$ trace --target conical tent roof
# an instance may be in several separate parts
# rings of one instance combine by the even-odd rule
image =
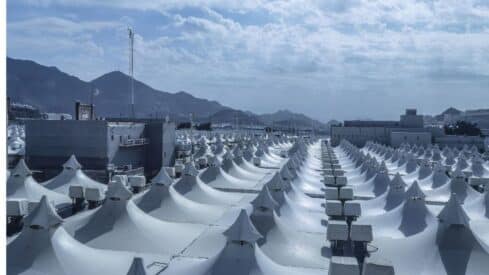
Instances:
[[[277,172],[275,172],[272,177],[266,184],[270,189],[275,190],[284,190],[286,187],[279,173]]]
[[[386,165],[385,161],[382,161],[381,165],[380,163],[379,171],[383,171],[387,173],[388,171],[388,169]]]
[[[243,149],[243,156],[246,160],[250,161],[253,157],[253,153],[251,149],[252,148],[248,146],[244,151]]]
[[[396,207],[400,204],[402,203],[405,198],[405,192],[406,184],[398,172],[390,182],[385,204],[384,209],[387,211]]]
[[[286,166],[290,169],[296,169],[296,165],[293,159],[294,158],[290,159],[287,161],[285,166]]]
[[[230,151],[225,151],[227,152],[223,155],[223,159],[226,160],[232,160],[233,156]]]
[[[393,179],[391,181],[390,186],[397,189],[403,189],[407,186],[400,174],[401,173],[397,172]]]
[[[75,170],[83,168],[76,158],[75,155],[72,154],[68,160],[63,164],[63,168],[66,169],[71,169]]]
[[[464,158],[466,157],[459,157],[456,164],[456,169],[458,169],[462,170],[468,167],[468,164],[466,159]]]
[[[377,196],[385,192],[387,189],[390,183],[390,181],[389,176],[388,176],[386,171],[381,171],[376,174],[376,175],[373,182],[374,183],[374,187],[373,191],[375,195],[376,196]]]
[[[455,155],[452,151],[448,151],[445,161],[445,164],[448,165],[453,165],[455,162]]]
[[[433,176],[433,182],[432,187],[435,188],[445,184],[447,181],[448,183],[449,178],[446,174],[446,169],[439,163],[435,166]]]
[[[31,227],[40,227],[45,229],[53,227],[58,225],[63,222],[62,218],[58,215],[51,204],[47,201],[47,197],[43,196],[39,203],[36,207],[25,219],[25,224]]]
[[[414,181],[411,186],[407,189],[406,194],[406,198],[409,199],[417,200],[418,199],[424,199],[426,196],[421,189],[417,181]]]
[[[267,186],[265,184],[262,189],[255,199],[250,203],[256,208],[274,209],[279,206],[278,204],[273,198]]]
[[[228,242],[242,242],[253,243],[263,237],[256,229],[249,219],[248,215],[244,209],[241,209],[239,215],[233,224],[225,231],[223,233],[227,238]]]
[[[288,180],[290,180],[294,178],[294,177],[289,170],[287,166],[284,165],[280,170],[280,173],[282,177]]]
[[[191,161],[186,163],[184,168],[183,173],[185,175],[193,176],[197,176],[198,175],[198,171],[195,167],[193,162]]]
[[[221,164],[218,158],[214,156],[212,156],[208,159],[209,165],[209,166],[218,167],[222,166],[221,165]]]
[[[453,178],[465,178],[465,177],[464,173],[459,169],[457,169],[453,172],[452,177]]]
[[[466,188],[467,186],[465,182],[465,175],[460,169],[456,169],[452,174],[452,177],[450,183],[451,191],[454,192],[461,192],[465,194],[466,194]],[[457,195],[461,195],[463,194],[459,194]]]
[[[423,161],[418,172],[418,179],[422,179],[427,177],[432,173],[432,169],[428,161],[427,160],[423,160]]]
[[[112,181],[109,183],[106,195],[107,198],[125,200],[131,199],[132,193],[122,182],[123,181]]]
[[[254,155],[257,157],[260,157],[264,155],[264,153],[261,147],[257,147],[259,148],[255,151]]]
[[[169,186],[170,185],[174,182],[173,181],[169,175],[164,167],[161,167],[160,171],[158,173],[151,181],[151,183],[156,184]]]
[[[406,167],[406,172],[409,173],[413,172],[415,171],[417,167],[417,163],[415,158],[414,157],[410,157],[407,162]]]
[[[131,265],[127,274],[128,275],[145,275],[147,274],[145,270],[142,258],[138,257],[135,257]]]
[[[32,171],[28,168],[27,164],[26,164],[24,159],[20,159],[20,160],[15,167],[11,172],[11,176],[20,177],[26,177],[32,175]]]
[[[457,198],[456,194],[452,193],[449,200],[438,216],[441,222],[452,225],[463,225],[468,226],[470,220],[464,209],[462,207]]]
[[[235,157],[240,157],[242,156],[242,152],[240,148],[238,147],[240,146],[236,146],[233,150],[233,152],[232,152]]]
[[[482,159],[479,157],[477,157],[472,160],[471,169],[473,173],[474,176],[476,176],[480,177],[484,175],[484,168]]]

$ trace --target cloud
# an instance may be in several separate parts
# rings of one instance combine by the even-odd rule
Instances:
[[[8,30],[12,32],[42,33],[62,35],[63,34],[70,35],[87,32],[97,32],[108,29],[113,29],[121,26],[120,22],[108,21],[99,21],[79,22],[59,17],[37,17],[19,21],[8,23]]]
[[[105,69],[115,68],[124,70],[127,66],[127,43],[126,24],[136,25],[136,77],[165,90],[188,90],[199,96],[215,99],[235,107],[264,111],[274,104],[324,116],[336,111],[346,117],[346,110],[353,111],[365,108],[345,108],[346,104],[369,95],[365,101],[374,104],[375,100],[387,104],[386,98],[395,104],[383,111],[371,109],[375,114],[394,114],[402,101],[411,102],[416,98],[405,94],[417,89],[417,82],[423,82],[424,94],[435,95],[440,90],[453,91],[467,85],[465,92],[488,98],[478,87],[487,83],[489,68],[489,3],[485,1],[460,0],[414,1],[393,0],[375,1],[362,0],[308,1],[290,0],[263,1],[257,0],[233,1],[226,0],[110,1],[81,0],[77,1],[57,0],[22,0],[22,8],[30,9],[33,15],[20,18],[8,18],[9,54],[33,57],[48,55],[75,74],[92,78]],[[66,17],[42,13],[60,8],[75,16]],[[104,17],[103,12],[91,14],[90,9],[105,11],[119,10],[118,17]],[[328,103],[328,111],[317,102],[329,101],[332,96],[338,102],[338,106]],[[463,84],[451,88],[444,84],[454,79]],[[427,96],[429,105],[438,106],[440,101]],[[146,15],[150,11],[158,14],[151,22]],[[316,106],[319,111],[300,106],[301,99],[304,105]],[[74,65],[78,59],[89,68]],[[265,16],[267,20],[253,20]],[[468,106],[471,102],[459,100]],[[446,99],[454,100],[455,96]]]

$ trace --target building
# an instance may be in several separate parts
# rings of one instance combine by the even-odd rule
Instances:
[[[119,171],[138,171],[150,176],[154,175],[161,167],[170,165],[174,158],[175,138],[175,124],[161,121],[136,122],[97,120],[31,120],[26,122],[26,140],[25,157],[29,167],[35,170],[41,170],[48,176],[59,171],[63,163],[73,154],[75,155],[86,171],[93,171],[97,178],[107,178],[111,173]]]
[[[435,142],[441,147],[447,146],[448,147],[461,149],[466,145],[470,147],[473,146],[477,147],[480,151],[484,151],[487,150],[487,146],[485,144],[485,140],[483,137],[477,136],[470,136],[450,135],[446,135],[444,136],[435,138]]]
[[[489,109],[479,109],[460,111],[454,108],[449,108],[441,114],[437,116],[437,119],[443,122],[443,124],[453,124],[459,121],[465,121],[473,123],[476,123],[479,128],[484,129],[489,129]]]
[[[401,115],[399,121],[366,121],[360,120],[344,121],[343,126],[331,126],[331,144],[334,146],[338,145],[341,140],[345,139],[358,146],[364,146],[367,141],[373,141],[384,144],[390,145],[393,139],[396,144],[400,139],[403,140],[415,142],[420,141],[425,142],[429,137],[430,143],[433,136],[437,136],[442,134],[442,129],[432,128],[425,128],[422,115],[417,114],[416,109],[407,109],[405,114]]]
[[[390,141],[390,145],[394,147],[398,147],[402,144],[405,143],[410,144],[427,145],[432,143],[432,133],[430,132],[413,132],[407,131],[403,132],[401,131],[399,132],[393,131],[391,132]]]
[[[35,119],[41,119],[42,115],[39,109],[31,105],[12,102],[11,103],[10,98],[7,98],[7,104],[8,108],[7,112],[9,121],[10,120]]]
[[[50,120],[69,120],[73,119],[72,115],[71,114],[63,113],[43,113],[42,116],[43,119]]]
[[[479,128],[484,129],[488,129],[489,127],[489,109],[479,109],[475,110],[466,110],[462,115],[461,120],[470,121],[468,122],[476,123]]]

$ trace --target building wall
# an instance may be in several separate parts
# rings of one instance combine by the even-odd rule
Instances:
[[[73,153],[85,169],[98,169],[106,166],[108,161],[107,150],[107,121],[84,121],[62,120],[30,120],[26,122],[26,160],[29,166],[33,169],[60,169],[63,164]]]
[[[462,136],[450,135],[446,135],[446,136],[435,138],[435,142],[441,147],[445,146],[458,148],[460,149],[466,144],[469,146],[475,145],[480,150],[484,150],[484,138],[477,136]]]
[[[99,120],[31,120],[26,122],[26,159],[29,166],[34,169],[41,170],[51,175],[62,169],[62,165],[73,153],[85,170],[106,171],[109,165],[121,168],[127,165],[131,165],[133,169],[138,168],[144,168],[145,172],[157,171],[163,166],[170,166],[174,160],[175,140],[175,124],[158,122],[139,123],[129,122],[110,122]],[[140,139],[145,138],[149,143],[132,146],[120,146],[128,139]]]
[[[403,143],[413,144],[420,145],[426,145],[431,144],[432,140],[432,137],[431,132],[397,132],[393,131],[392,133],[391,131],[390,145],[394,147],[398,147]]]
[[[386,121],[366,120],[346,120],[348,121],[344,121],[344,126],[347,127],[399,127],[400,125],[399,121]]]
[[[337,146],[342,139],[346,139],[355,145],[361,147],[363,147],[367,141],[373,141],[381,143],[386,144],[390,141],[389,128],[379,127],[349,127],[331,126],[331,142],[332,146]]]
[[[147,175],[153,176],[159,171],[162,166],[171,166],[174,160],[176,142],[175,123],[152,122],[147,125],[147,134],[150,140],[150,142],[146,156],[147,160]]]
[[[406,114],[401,115],[400,118],[400,126],[403,128],[423,128],[424,126],[424,120],[422,115],[418,115],[416,109],[407,109],[405,113]]]
[[[125,122],[117,123],[111,122],[108,126],[107,145],[108,143],[108,162],[117,167],[121,167],[127,165],[132,165],[132,168],[144,167],[145,165],[146,146],[142,145],[129,147],[125,147],[121,146],[125,139],[136,139],[145,137],[145,123],[139,123]]]
[[[175,158],[176,136],[176,128],[174,123],[164,123],[163,126],[163,161],[162,165],[165,166],[171,166],[173,163]]]

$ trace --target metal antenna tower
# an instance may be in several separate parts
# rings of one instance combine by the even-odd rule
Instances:
[[[135,119],[134,99],[134,77],[133,73],[134,61],[134,33],[132,29],[128,27],[129,43],[129,70],[130,78],[131,98],[131,117]]]

